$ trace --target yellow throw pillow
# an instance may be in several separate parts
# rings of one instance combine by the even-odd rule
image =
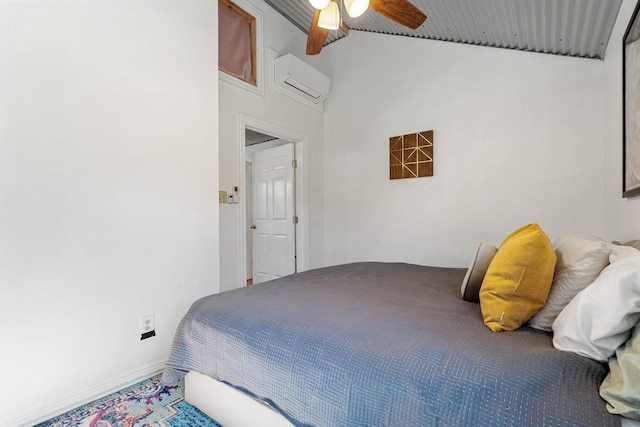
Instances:
[[[489,267],[482,283],[480,291],[480,303],[485,325],[494,332],[506,330],[508,331],[517,329],[533,316],[546,302],[553,278],[556,256],[551,243],[548,237],[537,224],[530,224],[516,230],[507,237],[500,246]]]

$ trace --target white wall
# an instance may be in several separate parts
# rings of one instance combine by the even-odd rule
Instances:
[[[244,174],[244,160],[240,155],[238,119],[239,115],[259,119],[307,138],[308,164],[303,166],[307,169],[308,214],[309,246],[308,267],[323,266],[323,172],[323,122],[322,113],[290,98],[273,89],[266,83],[263,96],[242,89],[221,80],[219,88],[219,121],[220,190],[228,191],[240,183]],[[280,54],[292,53],[301,59],[319,68],[322,65],[318,58],[310,58],[305,55],[306,35],[262,1],[252,0],[247,2],[263,13],[264,23],[264,51],[265,81],[271,79],[268,48]],[[240,255],[239,240],[240,209],[246,208],[243,204],[227,205],[223,203],[220,207],[220,246],[221,250],[220,269],[221,291],[243,286],[239,264]],[[304,227],[301,222],[298,228]]]
[[[0,387],[0,425],[26,423],[158,369],[180,317],[196,297],[238,286],[238,205],[217,205],[217,189],[228,190],[240,180],[237,115],[254,116],[308,137],[310,267],[360,260],[398,260],[423,264],[465,266],[480,240],[496,244],[515,227],[537,220],[552,237],[563,231],[587,232],[621,240],[638,238],[640,200],[620,198],[621,156],[620,41],[635,0],[626,0],[604,62],[351,32],[347,38],[325,48],[319,57],[304,56],[305,35],[259,0],[249,0],[264,13],[265,47],[299,56],[333,78],[325,116],[266,87],[263,97],[217,81],[217,11],[215,1],[73,1],[0,2],[0,298],[0,361],[6,369]],[[435,131],[435,177],[394,181],[388,179],[388,137],[429,129]],[[139,342],[139,316],[155,313],[158,337]]]
[[[603,154],[605,172],[604,189],[604,215],[605,235],[612,240],[626,241],[640,238],[640,197],[622,199],[622,111],[622,40],[636,3],[636,0],[624,0],[605,55],[604,107]]]
[[[325,110],[325,263],[331,264],[363,260],[401,261],[432,265],[466,267],[476,246],[482,241],[498,245],[513,229],[537,221],[552,239],[564,230],[601,235],[603,227],[602,200],[602,85],[604,70],[602,61],[587,60],[365,33],[352,31],[348,37],[325,48],[332,80],[332,91]],[[434,133],[434,177],[390,181],[388,167],[389,137],[431,129]]]
[[[216,3],[207,0],[163,1],[74,1],[0,2],[0,338],[2,377],[0,384],[0,426],[25,424],[143,377],[160,368],[179,320],[195,298],[219,291],[218,272],[217,13]],[[140,315],[155,314],[157,336],[140,342]]]

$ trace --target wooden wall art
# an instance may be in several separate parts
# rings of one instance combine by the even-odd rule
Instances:
[[[422,132],[399,136],[390,138],[390,179],[414,178],[419,177],[433,176],[433,131],[424,131]]]

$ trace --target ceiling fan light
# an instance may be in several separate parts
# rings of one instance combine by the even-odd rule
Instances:
[[[318,20],[318,27],[323,28],[329,30],[338,30],[340,26],[340,14],[337,2],[331,1],[325,8],[321,10]]]
[[[344,4],[348,14],[352,18],[356,18],[362,15],[366,11],[369,6],[370,0],[345,0]]]
[[[330,0],[309,0],[310,4],[316,9],[321,10],[327,7],[330,2]]]

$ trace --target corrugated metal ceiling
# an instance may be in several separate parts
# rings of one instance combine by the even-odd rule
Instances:
[[[343,21],[350,29],[404,36],[545,53],[590,58],[603,59],[604,55],[622,0],[410,0],[414,5],[427,15],[427,21],[415,31],[395,23],[370,9],[363,15],[354,19],[344,14]],[[270,5],[306,33],[314,10],[307,0],[264,0]],[[330,31],[325,46],[345,36],[342,31]]]
[[[278,138],[255,131],[246,128],[245,135],[245,146],[249,146],[278,139]]]

